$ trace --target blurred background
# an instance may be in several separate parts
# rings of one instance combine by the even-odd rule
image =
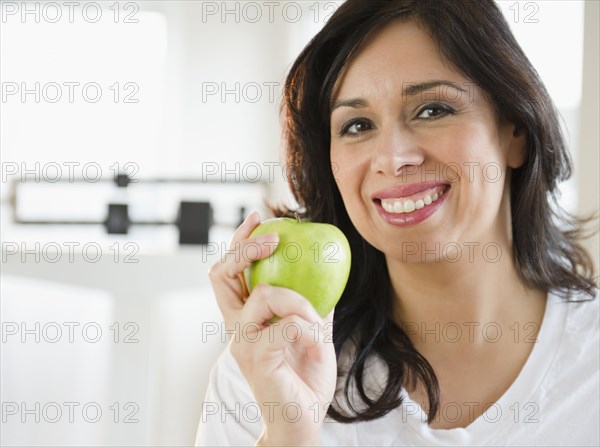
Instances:
[[[1,0],[0,43],[1,269],[1,359],[2,445],[193,445],[209,370],[226,342],[222,322],[207,279],[207,268],[224,254],[226,244],[241,218],[256,208],[266,218],[265,201],[290,203],[283,167],[277,162],[280,137],[278,110],[283,80],[294,58],[342,2],[336,1],[184,1],[23,2]],[[598,210],[599,5],[597,1],[498,1],[522,46],[546,84],[561,113],[575,164],[575,176],[562,186],[562,205],[574,214]],[[598,237],[587,242],[598,266]]]

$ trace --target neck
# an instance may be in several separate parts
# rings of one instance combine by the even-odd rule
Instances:
[[[545,295],[542,291],[526,287],[517,274],[509,244],[502,244],[500,258],[490,262],[497,256],[482,255],[482,250],[473,250],[473,257],[465,253],[455,262],[442,261],[419,263],[405,263],[400,260],[388,259],[387,264],[395,297],[394,317],[417,347],[423,347],[434,342],[451,347],[477,346],[487,334],[481,332],[483,327],[490,326],[489,334],[495,334],[499,326],[505,334],[514,323],[521,325],[531,322],[540,326],[545,306]],[[457,339],[459,329],[464,334]],[[447,340],[451,343],[439,343]]]

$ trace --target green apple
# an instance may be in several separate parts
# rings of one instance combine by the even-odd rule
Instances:
[[[294,290],[309,300],[320,315],[324,317],[335,307],[345,288],[350,273],[351,257],[350,246],[344,234],[335,226],[323,223],[304,222],[289,218],[273,218],[263,222],[251,233],[250,237],[274,232],[279,234],[279,242],[275,250],[269,257],[253,262],[244,274],[250,292],[258,284],[264,283]]]

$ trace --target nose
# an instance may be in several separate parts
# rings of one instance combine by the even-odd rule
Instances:
[[[392,126],[387,126],[387,129],[382,129],[380,132],[376,142],[377,147],[375,149],[371,165],[372,171],[378,174],[382,173],[391,176],[399,176],[412,170],[410,167],[419,167],[424,161],[425,155],[422,149],[419,145],[417,137],[410,130],[403,128],[399,123]]]

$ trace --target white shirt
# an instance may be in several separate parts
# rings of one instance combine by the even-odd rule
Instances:
[[[549,446],[553,445],[600,446],[599,297],[590,302],[568,303],[553,294],[549,294],[543,321],[537,336],[537,341],[517,379],[495,404],[465,428],[444,429],[431,429],[426,423],[426,417],[421,408],[406,395],[403,404],[383,417],[372,421],[348,424],[326,419],[320,434],[321,445],[361,445],[384,446],[419,445],[532,445]],[[205,397],[196,445],[253,445],[263,429],[257,404],[230,351],[226,349],[212,369],[208,389]],[[469,411],[468,406],[443,408],[444,417],[452,418],[460,411]]]

